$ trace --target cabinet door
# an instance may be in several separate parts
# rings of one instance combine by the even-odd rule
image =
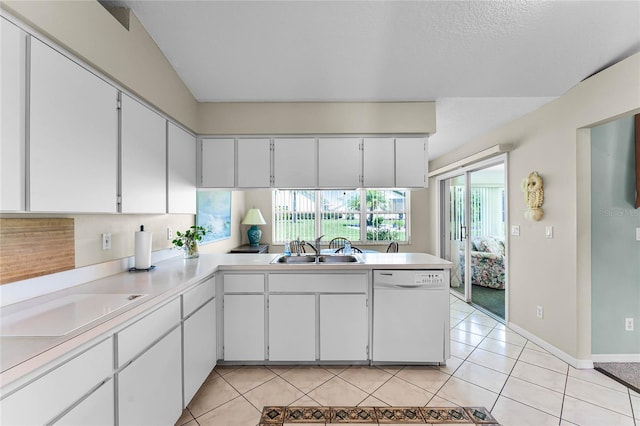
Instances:
[[[213,299],[184,321],[183,329],[184,355],[184,399],[183,406],[187,405],[215,366],[216,362],[216,312],[215,299]]]
[[[113,340],[109,338],[61,365],[0,401],[0,425],[37,425],[46,423],[59,415],[74,404],[96,386],[111,375],[113,371]]]
[[[114,417],[115,413],[114,404],[114,380],[109,380],[103,384],[79,404],[53,424],[63,426],[103,426],[115,424]]]
[[[398,138],[395,140],[396,182],[395,186],[399,188],[425,187],[427,182],[426,175],[427,168],[426,167],[427,161],[426,152],[426,138]]]
[[[233,188],[235,184],[235,140],[232,138],[225,139],[219,138],[213,139],[202,139],[202,147],[201,164],[202,176],[201,187],[210,188]]]
[[[313,188],[317,186],[317,172],[316,174],[317,157],[316,140],[313,138],[283,138],[274,140],[274,186],[277,188]]]
[[[313,293],[308,295],[269,295],[269,361],[316,361],[316,297]]]
[[[362,152],[360,148],[362,138],[320,138],[318,142],[319,187],[324,188],[356,188],[361,186],[360,180],[362,173]]]
[[[4,19],[0,18],[0,124],[0,211],[22,211],[26,210],[25,199],[25,92],[26,34],[17,27]]]
[[[223,307],[224,313],[224,359],[231,361],[265,361],[265,350],[264,295],[225,295]]]
[[[320,360],[327,361],[367,360],[368,330],[368,312],[366,295],[343,294],[337,295],[324,295],[320,296]]]
[[[363,182],[365,187],[371,188],[394,187],[395,170],[394,149],[394,138],[365,138],[363,147],[364,151],[363,160]]]
[[[244,188],[267,188],[271,186],[271,161],[270,140],[266,138],[247,138],[247,139],[237,139],[237,187]]]
[[[119,425],[128,425],[137,426],[148,425],[153,426],[174,424],[182,414],[182,385],[181,337],[180,328],[177,327],[121,371],[118,375],[118,411]]]
[[[29,164],[30,168],[30,211],[64,212],[116,213],[117,209],[116,197],[118,160],[117,143],[118,122],[117,117],[117,90],[91,73],[32,37],[31,46],[30,132]]]
[[[167,213],[172,214],[196,214],[196,209],[196,138],[172,123],[168,123],[168,194]]]
[[[167,188],[166,173],[166,120],[156,113],[125,94],[122,94],[121,107],[121,213],[165,213]]]

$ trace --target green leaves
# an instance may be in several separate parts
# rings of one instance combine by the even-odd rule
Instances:
[[[193,225],[183,233],[179,231],[176,231],[176,238],[172,242],[176,247],[180,248],[187,247],[191,247],[199,241],[207,234],[208,230],[201,226]]]

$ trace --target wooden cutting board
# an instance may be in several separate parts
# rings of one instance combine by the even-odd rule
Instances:
[[[75,265],[74,218],[11,218],[1,218],[0,223],[0,285],[12,282],[72,269]]]

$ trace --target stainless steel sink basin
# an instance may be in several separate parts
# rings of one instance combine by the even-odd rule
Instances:
[[[359,263],[359,259],[353,255],[321,255],[318,259],[319,263]]]
[[[286,256],[282,255],[273,260],[271,263],[286,264],[321,264],[344,263],[360,263],[361,261],[354,255],[334,254],[336,255],[322,255],[318,256],[314,255],[290,256]]]
[[[302,256],[287,256],[281,255],[271,263],[291,264],[295,264],[316,263],[316,256],[310,256],[306,255]]]

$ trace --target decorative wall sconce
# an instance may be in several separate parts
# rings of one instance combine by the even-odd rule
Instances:
[[[524,194],[524,198],[527,209],[524,213],[524,217],[529,220],[538,221],[542,219],[545,214],[541,208],[544,200],[543,179],[536,171],[532,171],[526,178],[524,178],[521,184],[521,189]]]

